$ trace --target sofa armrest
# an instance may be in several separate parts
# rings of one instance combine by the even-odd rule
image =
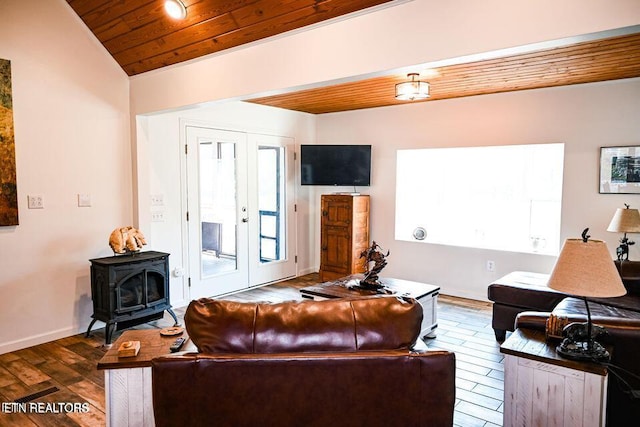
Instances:
[[[546,321],[549,317],[551,313],[549,312],[525,311],[517,315],[515,322],[515,328],[520,328],[540,330],[545,330],[546,326]]]

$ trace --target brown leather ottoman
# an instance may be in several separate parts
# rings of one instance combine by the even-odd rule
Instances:
[[[546,286],[549,275],[529,272],[516,271],[505,276],[488,286],[488,299],[494,302],[492,324],[497,340],[502,342],[506,335],[506,331],[514,331],[514,324],[516,316],[523,311],[535,311],[550,312],[566,295],[550,289]],[[640,310],[640,261],[613,261],[621,276],[623,283],[627,290],[627,295],[621,297],[602,300],[604,304],[623,309]],[[597,298],[591,300],[598,302]]]
[[[507,331],[514,331],[515,317],[520,313],[526,311],[537,311],[550,312],[561,301],[568,296],[547,287],[549,275],[538,273],[517,271],[508,274],[488,286],[488,297],[493,303],[492,325],[497,341],[504,341]]]

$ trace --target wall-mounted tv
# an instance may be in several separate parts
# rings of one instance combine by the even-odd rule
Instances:
[[[300,159],[301,169],[301,185],[356,186],[369,186],[371,169],[371,145],[301,145]]]

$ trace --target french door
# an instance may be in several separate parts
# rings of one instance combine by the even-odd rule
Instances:
[[[190,299],[219,295],[278,280],[295,276],[293,164],[293,139],[268,135],[263,135],[193,126],[186,126],[186,196]]]

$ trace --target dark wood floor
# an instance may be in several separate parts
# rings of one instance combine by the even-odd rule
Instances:
[[[106,351],[104,347],[104,329],[98,329],[90,339],[81,334],[10,353],[0,355],[0,406],[0,426],[105,426],[104,373],[96,370],[96,364]],[[438,319],[437,338],[426,341],[429,347],[435,349],[444,349],[455,352],[457,365],[456,380],[456,399],[454,425],[466,427],[502,425],[503,399],[503,358],[495,341],[491,327],[491,312],[489,303],[451,297],[440,295],[438,303]],[[301,299],[298,289],[319,282],[317,273],[224,297],[240,301],[269,301],[274,302]],[[36,414],[9,413],[6,404],[22,398],[31,402],[74,403],[89,403],[87,412]],[[164,319],[138,328],[161,328],[172,325],[172,319],[166,314]],[[29,396],[39,392],[50,393],[40,397]],[[180,318],[185,309],[179,309],[175,312]],[[121,333],[115,332],[114,341]]]

